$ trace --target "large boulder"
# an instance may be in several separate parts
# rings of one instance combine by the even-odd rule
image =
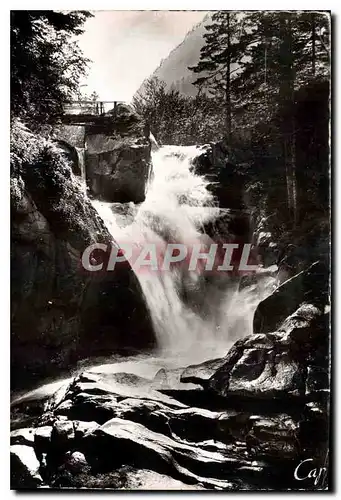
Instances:
[[[108,201],[125,203],[131,201],[138,203],[144,201],[147,182],[151,171],[151,144],[149,138],[149,131],[145,129],[138,115],[128,105],[118,104],[113,113],[108,113],[103,119],[103,123],[92,124],[86,127],[85,140],[85,158],[87,182],[94,197]]]
[[[249,212],[245,210],[236,210],[224,208],[225,209],[220,209],[213,221],[210,221],[204,224],[205,233],[209,235],[216,243],[250,243],[252,238],[252,233],[251,220]]]
[[[224,142],[217,142],[202,147],[203,152],[194,159],[193,164],[193,168],[196,173],[205,177],[209,183],[207,189],[211,192],[218,202],[220,208],[225,208],[241,210],[246,208],[245,197],[245,179],[240,168],[235,165],[230,161],[228,149]]]
[[[289,317],[282,324],[275,333],[254,334],[236,342],[225,358],[225,362],[212,376],[208,382],[208,387],[215,392],[222,396],[227,397],[235,396],[256,399],[278,399],[297,398],[302,401],[307,396],[311,398],[324,399],[328,391],[328,322],[325,313],[312,304],[304,303]]]
[[[244,244],[251,244],[253,237],[253,224],[251,212],[248,208],[245,192],[247,180],[241,168],[230,161],[229,151],[225,143],[222,141],[201,147],[202,152],[193,161],[193,168],[196,174],[204,176],[208,183],[206,188],[213,196],[219,208],[214,209],[217,211],[214,218],[203,224],[203,232],[211,238],[218,246],[217,260],[223,261],[224,253],[222,244],[236,244],[240,246],[233,250],[231,263],[234,271],[228,271],[228,275],[240,275],[239,266]],[[257,260],[256,251],[252,249],[248,264],[255,264]]]
[[[15,444],[10,447],[11,480],[11,489],[29,489],[36,488],[43,483],[40,473],[40,464],[32,447],[23,445]]]
[[[226,364],[226,358],[217,358],[219,359],[209,360],[204,362],[197,365],[189,365],[186,369],[182,371],[180,378],[181,382],[185,383],[198,384],[202,385],[203,387],[207,386],[209,380],[214,374],[222,365]]]
[[[17,444],[22,445],[33,446],[34,442],[34,436],[35,438],[34,430],[31,428],[22,428],[11,431],[10,440],[11,444]]]
[[[226,362],[211,378],[208,385],[210,389],[225,397],[237,396],[235,397],[270,399],[304,395],[304,387],[303,369],[291,354],[287,343],[282,340],[278,334],[260,334],[250,336],[236,345],[233,351],[227,355]]]
[[[264,333],[276,331],[283,321],[297,309],[304,301],[315,305],[322,310],[328,302],[329,282],[329,270],[323,262],[316,262],[283,283],[268,297],[259,303],[254,315],[253,328],[254,333]]]
[[[96,355],[109,354],[120,348],[148,347],[154,343],[153,328],[137,278],[129,266],[122,266],[114,271],[99,273],[85,271],[81,264],[81,256],[87,246],[95,242],[116,245],[61,153],[52,145],[22,129],[13,129],[11,189],[11,261],[12,283],[11,289],[12,337],[11,346],[12,388],[20,387],[42,377],[55,374],[74,365],[79,359]]]

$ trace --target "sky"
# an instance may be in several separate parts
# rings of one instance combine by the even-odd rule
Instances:
[[[83,91],[89,94],[94,90],[99,94],[100,100],[129,102],[144,79],[152,74],[163,58],[166,58],[171,50],[181,43],[187,33],[206,16],[207,11],[94,11],[94,17],[87,20],[84,27],[86,32],[79,37],[79,44],[83,51],[85,56],[93,61],[90,65],[90,70]]]

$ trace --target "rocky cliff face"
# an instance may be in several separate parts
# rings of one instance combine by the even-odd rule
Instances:
[[[130,107],[122,104],[118,104],[113,115],[109,115],[103,124],[94,125],[86,127],[85,136],[85,159],[87,182],[93,196],[106,201],[123,203],[130,202],[139,203],[144,201],[147,183],[151,170],[151,162],[150,158],[151,148],[148,131],[142,124],[140,119]]]
[[[11,183],[11,226],[12,318],[12,389],[73,367],[78,359],[135,347],[147,347],[153,344],[153,331],[138,282],[129,266],[102,274],[86,272],[81,266],[81,255],[88,245],[95,242],[115,244],[72,172],[62,153],[51,144],[19,127],[13,127],[11,161],[12,166]]]
[[[194,171],[199,175],[204,176],[208,183],[207,188],[212,194],[216,203],[219,208],[219,215],[214,221],[206,223],[203,229],[205,233],[217,243],[221,245],[227,243],[236,243],[240,245],[244,244],[251,243],[253,238],[253,228],[250,208],[247,203],[245,188],[246,180],[242,172],[237,166],[230,162],[228,150],[224,142],[217,142],[202,147],[202,153],[195,158],[193,164]],[[233,254],[233,259],[238,263],[241,256],[236,249]]]
[[[67,148],[68,142],[71,150],[75,150],[78,157],[73,162],[73,169],[75,173],[84,177],[91,195],[95,198],[110,202],[117,202],[124,203],[129,202],[140,203],[144,201],[147,183],[151,173],[151,143],[149,139],[149,131],[145,126],[140,118],[129,105],[118,103],[114,110],[108,112],[102,116],[94,116],[93,121],[83,126],[71,125],[64,125],[55,129],[54,134],[59,144]],[[82,153],[82,161],[80,162],[80,149]],[[67,155],[72,156],[69,151]]]
[[[202,147],[203,153],[195,158],[193,167],[196,173],[205,177],[209,183],[207,188],[215,198],[218,203],[220,208],[224,208],[240,210],[247,208],[245,200],[245,179],[240,168],[230,161],[230,157],[228,149],[223,141],[214,143]]]

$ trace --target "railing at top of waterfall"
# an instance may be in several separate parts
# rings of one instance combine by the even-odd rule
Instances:
[[[66,115],[81,115],[102,116],[106,113],[110,112],[110,114],[116,115],[117,105],[123,101],[105,101],[83,100],[77,100],[79,101],[74,101],[64,106],[64,111]]]

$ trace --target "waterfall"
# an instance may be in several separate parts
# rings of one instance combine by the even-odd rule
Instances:
[[[153,322],[160,350],[174,354],[187,351],[192,359],[205,359],[226,351],[236,339],[252,333],[253,313],[258,303],[268,294],[273,282],[272,278],[264,278],[255,285],[249,286],[240,291],[238,281],[225,273],[206,280],[201,270],[192,271],[184,270],[180,266],[167,271],[142,271],[137,273]],[[133,203],[122,205],[93,200],[93,204],[116,241],[121,245],[130,242],[140,248],[147,243],[156,244],[158,249],[163,249],[169,241],[191,245],[207,241],[208,236],[203,233],[203,225],[217,217],[220,212],[207,188],[207,182],[204,177],[196,175],[192,168],[192,160],[201,152],[199,147],[163,146],[152,153],[153,175],[148,186],[145,201],[137,207]]]
[[[85,186],[86,186],[86,180],[85,161],[85,150],[86,149],[77,147],[74,149],[76,149],[78,157],[79,168],[80,172],[80,176]]]

